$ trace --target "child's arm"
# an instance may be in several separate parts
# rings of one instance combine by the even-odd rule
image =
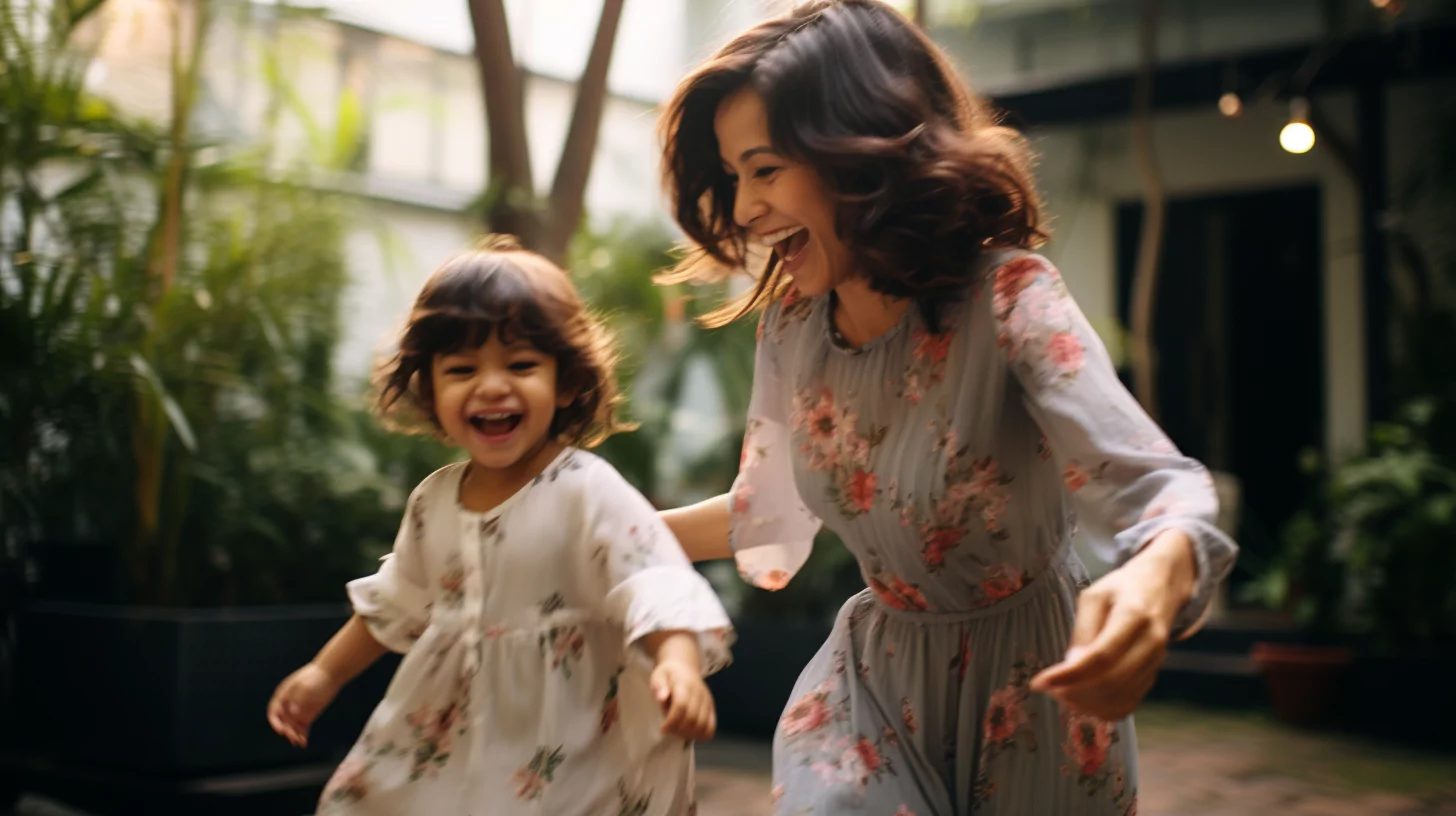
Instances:
[[[343,686],[374,663],[387,650],[372,635],[363,619],[356,613],[329,641],[313,660],[289,676],[278,686],[268,706],[268,719],[274,730],[298,747],[306,747],[308,731],[321,712],[329,705]]]
[[[641,643],[655,665],[650,681],[653,694],[664,710],[665,718],[662,728],[663,733],[671,733],[690,741],[710,740],[716,730],[716,715],[713,699],[702,678],[701,662],[696,634],[685,630],[651,632],[644,636]]]
[[[729,495],[723,494],[690,506],[660,512],[660,517],[677,539],[681,547],[692,562],[732,558],[733,554],[729,544],[730,515],[729,510]]]

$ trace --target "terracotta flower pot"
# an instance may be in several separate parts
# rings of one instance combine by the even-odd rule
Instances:
[[[1251,647],[1251,656],[1263,675],[1275,716],[1283,722],[1300,727],[1310,727],[1322,724],[1334,709],[1339,679],[1353,661],[1353,653],[1346,648],[1260,642]]]

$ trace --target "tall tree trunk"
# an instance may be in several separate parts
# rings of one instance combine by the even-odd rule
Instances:
[[[153,238],[149,262],[154,285],[160,282],[159,294],[170,287],[175,277],[180,251],[183,209],[190,155],[188,148],[190,123],[195,102],[204,43],[210,20],[210,0],[173,0],[166,9],[171,18],[171,73],[172,87],[170,134],[170,152],[160,194],[160,215],[157,233]]]
[[[171,66],[172,99],[168,158],[159,189],[158,222],[152,233],[148,256],[149,285],[154,298],[161,299],[176,279],[182,251],[184,207],[190,161],[190,124],[199,85],[199,77],[211,15],[211,0],[174,0],[167,9],[171,19]],[[151,389],[138,377],[130,437],[135,463],[134,497],[136,518],[127,565],[136,594],[132,602],[165,604],[174,600],[178,573],[177,535],[166,536],[163,525],[165,485],[179,478],[167,449],[173,425],[166,415],[160,381]],[[138,358],[144,366],[154,358],[160,326],[153,325],[142,342]]]
[[[1153,86],[1157,63],[1156,53],[1160,0],[1143,0],[1140,36],[1140,65],[1136,83],[1132,129],[1134,151],[1144,195],[1144,216],[1134,275],[1131,311],[1131,356],[1136,394],[1143,406],[1154,419],[1158,418],[1156,382],[1156,360],[1153,342],[1154,316],[1166,208],[1165,195],[1157,166],[1152,134],[1153,122]]]
[[[589,56],[578,85],[573,114],[558,165],[551,194],[550,207],[545,237],[538,249],[555,260],[560,261],[582,217],[586,187],[589,178],[607,95],[607,79],[624,0],[604,0],[601,16]]]
[[[489,145],[488,166],[492,191],[486,216],[487,226],[492,231],[516,235],[527,247],[539,244],[541,222],[536,205],[525,119],[523,74],[515,64],[503,0],[468,0],[476,44],[475,54],[484,101]]]
[[[926,25],[927,7],[929,0],[914,0],[913,7],[912,17],[917,27],[924,31],[926,30]]]

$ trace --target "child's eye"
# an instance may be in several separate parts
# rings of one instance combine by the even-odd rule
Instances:
[[[510,369],[515,372],[522,373],[531,371],[539,366],[539,362],[532,360],[519,360],[510,364]]]
[[[468,376],[474,372],[474,367],[469,365],[455,365],[447,367],[446,374],[450,376]]]

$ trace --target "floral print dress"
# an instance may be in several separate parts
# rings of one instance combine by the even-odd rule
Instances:
[[[440,814],[444,816],[539,814],[679,815],[693,810],[693,749],[679,738],[661,736],[662,714],[647,685],[652,665],[637,641],[656,630],[697,631],[706,672],[727,664],[731,624],[709,585],[696,573],[649,503],[608,464],[591,454],[568,447],[535,480],[497,508],[482,514],[463,509],[458,498],[466,464],[450,465],[426,479],[411,495],[400,534],[377,574],[351,582],[347,590],[355,609],[381,644],[405,654],[387,693],[321,796],[318,814]]]
[[[780,589],[803,564],[822,520],[855,554],[868,587],[843,606],[828,641],[802,672],[773,741],[776,813],[890,816],[1133,814],[1138,804],[1134,725],[1078,715],[1028,688],[1030,678],[1065,654],[1078,595],[1089,579],[1070,543],[1078,510],[1101,556],[1120,564],[1165,528],[1182,529],[1195,543],[1198,579],[1195,595],[1176,623],[1181,630],[1196,622],[1235,558],[1236,546],[1213,525],[1218,504],[1209,472],[1178,452],[1122,385],[1102,345],[1046,258],[1028,253],[1000,253],[984,257],[981,281],[958,302],[946,304],[936,333],[913,307],[892,330],[856,350],[834,335],[830,297],[803,299],[791,292],[767,311],[761,324],[748,431],[731,502],[731,542],[741,575],[759,588]]]

